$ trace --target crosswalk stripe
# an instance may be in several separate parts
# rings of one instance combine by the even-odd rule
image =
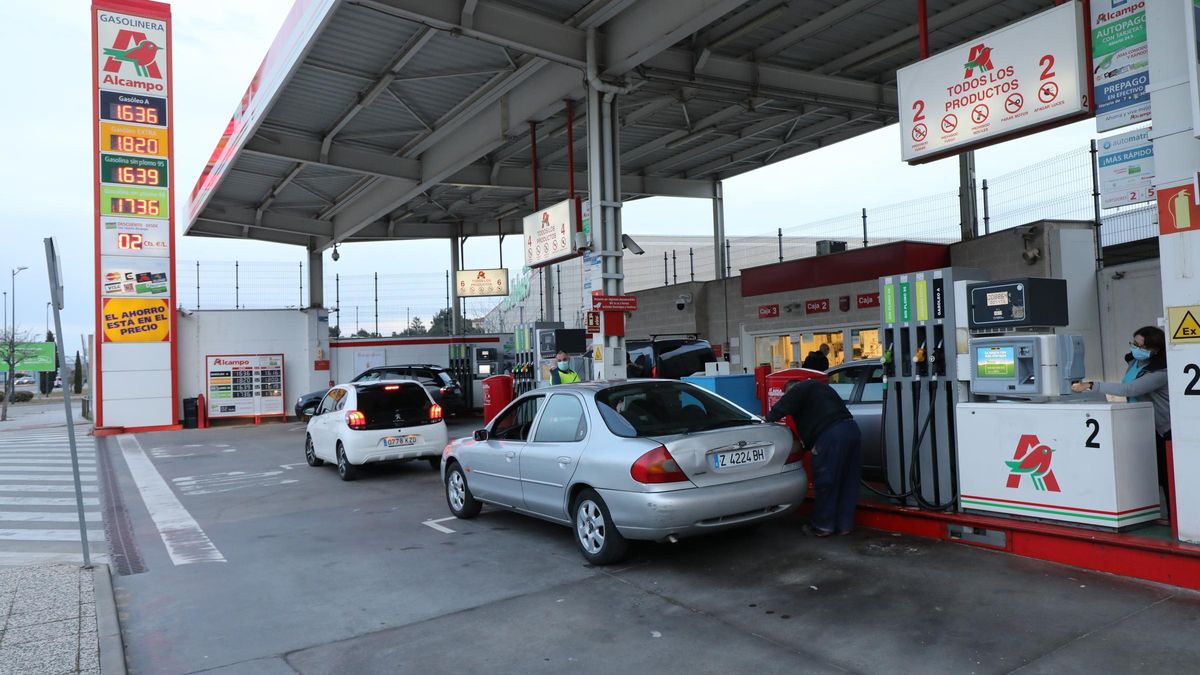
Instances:
[[[21,457],[10,460],[18,464],[31,464],[51,466],[61,465],[68,466],[73,462],[69,459],[46,459],[38,457]],[[86,466],[92,469],[95,469],[95,460],[80,458],[78,463],[82,466]],[[11,465],[0,462],[0,467],[6,467]]]
[[[24,497],[10,496],[6,497],[0,496],[0,507],[25,506],[69,506],[73,507],[77,504],[74,497]],[[99,497],[83,497],[83,504],[86,506],[99,506]]]
[[[71,476],[67,475],[18,474],[0,474],[0,482],[7,481],[68,481],[72,480]],[[97,478],[93,477],[82,477],[83,481],[95,482]]]
[[[4,493],[9,492],[74,492],[74,485],[14,485],[0,484],[0,499],[4,499]],[[98,492],[98,487],[94,485],[81,485],[82,492]]]
[[[0,467],[5,471],[23,472],[24,471],[54,473],[65,473],[69,474],[73,472],[72,466],[52,466],[33,464],[0,464]],[[81,467],[81,473],[87,474],[89,471],[94,474],[94,467]]]
[[[80,534],[78,529],[0,529],[0,541],[80,541]],[[89,530],[88,535],[88,541],[106,541],[103,531]]]
[[[77,512],[0,512],[0,523],[23,522],[49,522],[69,524],[78,522]],[[88,522],[102,522],[101,513],[85,510],[85,517]]]

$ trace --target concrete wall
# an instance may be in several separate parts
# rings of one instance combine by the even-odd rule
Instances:
[[[330,358],[327,311],[320,309],[286,310],[200,310],[177,313],[179,384],[180,398],[191,398],[205,392],[205,359],[206,355],[284,353],[284,406],[287,413],[298,396],[327,386],[330,372],[314,370],[314,360]]]
[[[1124,356],[1129,350],[1128,344],[1134,330],[1143,326],[1156,326],[1162,313],[1163,303],[1160,263],[1159,259],[1153,259],[1104,268],[1097,273],[1100,293],[1103,371],[1104,380],[1118,381],[1123,377],[1126,367]]]

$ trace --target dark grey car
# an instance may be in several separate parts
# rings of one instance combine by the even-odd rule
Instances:
[[[880,428],[883,411],[884,384],[882,363],[876,359],[847,362],[828,370],[829,383],[841,396],[861,430],[863,470],[864,477],[881,478],[883,465]]]

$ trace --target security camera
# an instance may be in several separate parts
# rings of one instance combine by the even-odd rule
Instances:
[[[335,245],[331,256],[332,260],[336,262],[340,259],[340,253],[339,253],[336,245]]]
[[[675,302],[676,310],[683,311],[686,306],[692,302],[692,295],[689,293],[679,294]]]
[[[621,239],[623,248],[627,249],[635,255],[641,255],[645,253],[644,249],[637,244],[628,234],[622,234]]]
[[[1033,247],[1023,251],[1022,256],[1027,264],[1032,265],[1036,263],[1041,257],[1041,252],[1039,248]]]

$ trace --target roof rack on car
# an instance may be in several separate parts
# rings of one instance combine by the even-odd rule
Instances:
[[[662,337],[682,337],[694,339],[700,339],[698,334],[694,333],[667,333],[663,334],[651,334],[649,338],[653,340]]]

